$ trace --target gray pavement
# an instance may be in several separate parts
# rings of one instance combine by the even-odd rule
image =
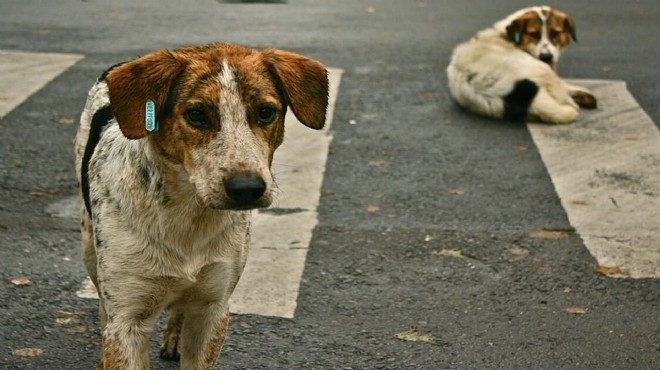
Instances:
[[[0,119],[0,369],[93,369],[100,345],[95,301],[75,296],[85,275],[78,256],[79,235],[76,220],[47,213],[51,206],[76,194],[72,142],[87,90],[105,67],[153,50],[223,40],[258,47],[277,47],[303,53],[344,71],[335,107],[332,136],[318,210],[319,222],[311,237],[294,318],[235,314],[218,369],[660,369],[660,282],[656,279],[619,279],[595,273],[596,262],[572,227],[528,127],[475,117],[459,110],[449,98],[444,70],[454,45],[529,2],[476,0],[459,2],[375,0],[290,1],[286,4],[226,4],[219,1],[74,1],[0,0],[0,49],[82,54],[82,59]],[[607,0],[596,3],[583,1],[548,1],[575,17],[579,43],[568,48],[558,70],[565,77],[625,81],[632,95],[656,125],[660,122],[660,105],[657,36],[660,32],[660,2],[647,0],[628,4]],[[403,341],[394,336],[415,326],[421,335],[433,335],[431,342]],[[174,369],[177,365],[158,360],[153,350],[153,369]]]

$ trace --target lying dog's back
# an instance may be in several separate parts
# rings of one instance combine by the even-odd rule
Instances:
[[[563,29],[574,37],[574,27],[572,21],[561,13],[546,7],[534,7],[521,10],[496,23],[493,27],[483,30],[469,40],[457,46],[454,51],[447,72],[450,92],[458,104],[472,112],[482,115],[516,121],[523,121],[528,118],[537,119],[550,123],[566,123],[574,121],[578,114],[578,106],[574,100],[571,88],[558,77],[554,69],[562,48],[567,45],[567,41],[559,41],[559,31],[551,29],[550,25],[558,22],[555,18],[564,17]]]
[[[451,62],[447,69],[450,91],[458,104],[475,113],[493,117],[521,121],[526,118],[527,110],[538,91],[538,82],[546,78],[552,72],[548,66],[536,60],[528,54],[512,47],[492,30],[486,30],[467,42],[456,47],[452,55]],[[526,89],[515,89],[516,84],[522,81],[531,81],[534,87]]]

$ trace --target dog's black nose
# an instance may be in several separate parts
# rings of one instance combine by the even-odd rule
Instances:
[[[259,199],[264,193],[266,189],[266,185],[262,178],[257,176],[236,176],[225,181],[224,186],[227,194],[237,207],[248,206]]]
[[[553,55],[550,53],[542,53],[539,55],[539,59],[544,62],[548,64],[551,64],[553,60]]]

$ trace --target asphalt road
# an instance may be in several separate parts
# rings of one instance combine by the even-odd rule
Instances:
[[[444,70],[454,45],[529,2],[480,0],[455,2],[375,0],[290,1],[286,4],[226,4],[219,1],[72,1],[0,0],[0,49],[84,54],[81,60],[0,120],[0,369],[93,369],[100,346],[95,301],[77,298],[75,294],[85,273],[78,256],[79,234],[75,220],[49,216],[46,207],[76,194],[72,147],[76,125],[88,88],[105,67],[156,49],[224,40],[256,47],[276,47],[303,53],[343,71],[332,128],[333,135],[319,206],[319,223],[313,232],[294,319],[236,314],[218,368],[232,369],[660,369],[660,282],[656,279],[615,279],[594,273],[595,262],[578,235],[561,231],[572,229],[527,127],[467,115],[449,99]],[[559,72],[564,77],[622,80],[656,124],[660,121],[660,107],[657,40],[660,33],[660,2],[648,0],[627,5],[619,1],[605,0],[597,3],[584,1],[547,1],[574,16],[579,43],[570,46],[560,63]],[[415,326],[421,335],[433,335],[431,342],[398,340],[394,336]],[[153,369],[173,369],[177,366],[154,358]],[[27,278],[31,284],[17,285],[11,280]]]

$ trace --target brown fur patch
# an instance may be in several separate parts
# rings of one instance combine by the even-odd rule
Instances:
[[[211,340],[210,347],[206,354],[205,360],[205,367],[211,368],[218,358],[221,350],[224,344],[228,329],[228,325],[230,320],[230,315],[227,311],[224,316],[222,320],[217,322],[216,334]]]
[[[523,14],[513,21],[506,29],[508,39],[523,49],[530,43],[538,43],[541,38],[543,25],[542,19],[539,16],[535,11],[530,11]]]
[[[271,163],[274,152],[282,143],[284,136],[284,122],[287,104],[284,93],[277,85],[267,68],[260,55],[258,59],[252,59],[241,62],[235,62],[230,64],[236,74],[241,100],[245,103],[248,122],[252,131],[268,148],[269,164]],[[275,111],[275,118],[271,123],[264,125],[260,124],[258,120],[258,114],[259,110],[266,107],[272,107]]]
[[[156,115],[157,119],[162,117],[168,91],[177,75],[184,67],[183,63],[167,50],[161,50],[117,67],[111,70],[106,78],[108,84],[110,100],[114,114],[124,135],[130,139],[138,139],[148,135],[145,126],[145,103],[149,100],[153,100],[156,104]]]
[[[104,369],[107,370],[121,369],[126,365],[124,360],[121,355],[120,350],[120,341],[116,335],[107,336],[109,335],[104,334],[102,338],[103,352],[103,359]]]
[[[306,126],[316,129],[322,129],[325,123],[325,117],[328,101],[328,84],[327,73],[323,65],[311,59],[295,54],[273,49],[263,51],[265,61],[272,66],[281,83],[289,104],[297,118]]]
[[[560,11],[552,9],[549,14],[546,22],[549,35],[548,36],[553,44],[563,47],[567,46],[570,42],[570,38],[576,41],[576,34],[574,22],[568,15]]]
[[[513,21],[506,29],[508,39],[523,49],[531,43],[537,43],[541,40],[543,29],[543,21],[535,11],[530,11],[523,14]],[[566,46],[570,43],[570,39],[576,40],[575,26],[573,20],[566,13],[553,9],[542,9],[541,13],[546,16],[546,22],[547,36],[551,43],[562,48]]]

